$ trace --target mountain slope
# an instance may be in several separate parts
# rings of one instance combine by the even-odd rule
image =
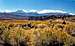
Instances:
[[[2,12],[4,13],[0,13],[0,19],[19,19],[32,20],[43,20],[55,18],[60,18],[72,16],[74,15],[70,15],[69,13],[62,13],[58,12],[60,13],[54,12],[56,13],[52,12],[54,13],[50,12],[52,13],[46,13],[40,14],[36,12],[29,12],[27,13],[21,10],[19,10],[15,12],[8,12],[10,13],[4,12],[6,13]]]

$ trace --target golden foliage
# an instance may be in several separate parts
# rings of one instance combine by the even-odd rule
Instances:
[[[49,21],[49,20],[45,21],[23,21],[23,24],[21,22],[19,23],[21,24],[17,23],[17,21],[14,23],[5,23],[1,22],[0,25],[0,34],[1,32],[3,33],[1,34],[0,35],[1,38],[2,36],[2,39],[8,43],[9,43],[14,46],[16,45],[17,46],[21,45],[19,43],[23,41],[27,43],[23,43],[29,46],[45,46],[43,45],[47,43],[48,44],[52,42],[53,41],[57,41],[65,44],[63,45],[65,46],[69,46],[75,44],[75,36],[72,36],[72,34],[75,30],[75,22],[70,22],[66,21],[65,20],[66,24],[63,24],[63,19],[60,23],[60,21],[52,20]],[[22,26],[22,25],[25,25],[24,29]],[[29,26],[26,24],[31,24]]]

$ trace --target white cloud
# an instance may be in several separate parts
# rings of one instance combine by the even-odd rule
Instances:
[[[8,12],[6,13],[11,12],[16,12],[13,10],[0,10],[0,12]]]
[[[58,12],[63,13],[67,13],[67,12],[59,10],[42,10],[37,12],[41,14],[42,13],[51,13],[49,12],[56,13],[60,13]]]
[[[27,13],[30,12],[39,12],[36,10],[24,10],[23,8],[23,11]]]
[[[6,10],[3,12],[13,12],[10,10]]]
[[[29,12],[39,12],[36,10],[29,10]]]
[[[23,9],[24,12],[28,12],[28,10],[25,10]]]
[[[75,15],[75,14],[71,13],[68,14],[72,15]]]
[[[40,14],[47,13],[52,13],[50,12],[55,13],[67,13],[67,12],[59,10],[22,10],[25,12],[36,12]]]
[[[30,10],[24,10],[23,8],[23,11],[27,13],[30,12],[36,12],[40,14],[47,13],[69,13],[61,10],[45,10],[47,9],[43,10],[32,10],[34,9]],[[4,10],[0,10],[2,12],[14,12],[18,10],[19,9],[13,10],[9,10],[5,9],[7,10],[2,11]],[[68,14],[74,15],[75,15],[75,14],[71,13]]]

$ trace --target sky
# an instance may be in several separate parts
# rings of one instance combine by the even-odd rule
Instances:
[[[75,13],[75,0],[0,0],[0,11],[10,10],[13,11],[17,9],[18,11],[18,9],[31,10],[43,10],[41,11],[46,10],[59,10],[68,12],[73,13]]]

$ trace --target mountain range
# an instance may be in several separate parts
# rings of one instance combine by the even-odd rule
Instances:
[[[54,12],[56,13],[52,12],[48,13],[44,13],[40,14],[36,12],[29,12],[27,13],[22,10],[18,10],[15,12],[0,12],[0,19],[10,19],[8,20],[12,19],[16,19],[27,20],[43,20],[56,18],[62,18],[66,17],[75,16],[68,13]]]

